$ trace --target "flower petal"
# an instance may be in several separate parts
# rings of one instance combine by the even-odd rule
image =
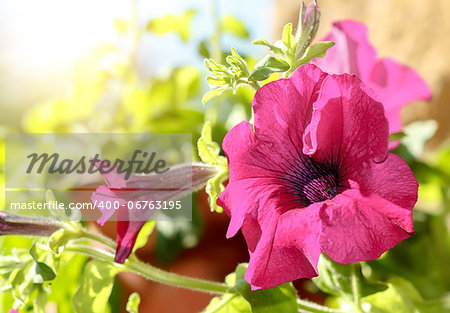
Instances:
[[[327,50],[326,55],[322,58],[313,59],[313,63],[325,71],[332,74],[339,74],[348,73],[357,75],[364,81],[369,78],[371,71],[377,60],[377,52],[368,40],[367,27],[362,23],[351,20],[346,20],[334,23],[331,31],[322,41],[334,41],[336,45]]]
[[[390,127],[390,133],[401,132],[401,117],[400,112],[402,107],[414,101],[421,100],[431,100],[431,93],[430,89],[424,80],[411,68],[405,65],[399,63],[389,58],[383,58],[375,64],[371,72],[370,77],[367,83],[376,93],[382,101],[386,110],[386,117],[388,118]]]
[[[128,257],[131,253],[135,244],[138,235],[141,229],[145,223],[145,221],[129,221],[126,220],[122,221],[117,221],[117,244],[115,258],[115,262],[119,263],[123,263]]]
[[[311,278],[317,276],[317,263],[321,252],[318,243],[318,238],[320,230],[320,224],[318,213],[322,203],[318,203],[305,208],[292,210],[288,211],[281,215],[274,213],[274,210],[267,210],[264,219],[258,218],[262,224],[262,234],[255,251],[251,253],[249,265],[245,277],[247,281],[251,284],[253,290],[264,288],[270,288],[288,281],[292,281],[299,278]]]
[[[280,214],[299,205],[293,199],[294,195],[290,189],[285,187],[287,183],[286,176],[299,152],[295,146],[282,140],[276,144],[262,140],[253,132],[251,124],[243,122],[234,127],[227,135],[224,140],[223,147],[229,163],[229,183],[219,197],[218,203],[231,218],[228,230],[227,237],[232,237],[237,233],[247,215],[252,215],[260,207],[264,207],[266,202],[273,198],[278,199],[276,210]]]
[[[376,210],[410,233],[414,232],[412,216],[412,210],[417,200],[418,194],[418,183],[409,167],[405,161],[395,154],[389,153],[387,159],[381,163],[370,162],[366,164],[358,171],[354,173],[354,177],[351,179],[356,181],[355,189],[359,189],[358,192],[370,202],[377,203]]]
[[[372,92],[354,75],[343,74],[341,75],[331,75],[324,80],[321,93],[318,100],[314,104],[314,111],[310,122],[305,131],[303,138],[304,145],[303,154],[312,155],[316,161],[337,162],[343,171],[350,169],[358,168],[358,164],[372,158],[378,161],[382,161],[386,158],[388,143],[388,123],[384,115],[383,105],[375,100]]]
[[[350,194],[346,191],[336,196],[331,200],[321,209],[320,215],[322,222],[322,228],[320,236],[320,245],[323,252],[329,257],[335,261],[342,264],[348,264],[377,259],[383,253],[392,248],[401,241],[411,236],[411,234],[386,216],[379,212],[379,208],[385,204],[385,200],[380,203],[376,202],[374,198],[368,200],[362,196],[357,197],[355,190],[351,190]]]
[[[303,65],[288,79],[281,79],[267,84],[257,91],[253,100],[253,106],[255,114],[255,131],[259,138],[263,140],[280,143],[280,139],[283,143],[291,142],[294,144],[301,144],[301,133],[307,124],[311,116],[312,104],[317,98],[322,82],[327,75],[314,65]]]

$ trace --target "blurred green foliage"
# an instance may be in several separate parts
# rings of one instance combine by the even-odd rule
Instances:
[[[297,49],[291,26],[285,27],[281,46],[273,45],[266,40],[257,40],[255,44],[267,46],[276,56],[267,57],[257,63],[255,58],[237,53],[234,49],[227,51],[220,46],[220,37],[224,32],[240,38],[249,38],[249,33],[244,24],[232,16],[218,17],[216,26],[208,38],[198,41],[199,57],[209,58],[207,63],[211,73],[207,82],[214,88],[203,100],[208,105],[202,106],[202,96],[207,89],[202,68],[189,65],[175,67],[163,75],[144,77],[139,76],[136,54],[142,36],[147,32],[158,34],[176,33],[184,42],[192,38],[195,10],[189,10],[179,15],[168,15],[151,19],[144,28],[140,28],[135,15],[131,20],[116,20],[114,26],[121,35],[131,39],[135,44],[128,50],[113,45],[103,45],[80,63],[75,72],[72,91],[65,97],[34,105],[26,111],[20,125],[3,131],[47,132],[192,132],[194,147],[200,137],[199,148],[202,160],[213,164],[226,162],[220,147],[227,130],[243,120],[250,120],[252,116],[251,102],[255,91],[251,87],[280,77],[279,72],[290,71],[316,57],[320,56],[333,44],[321,42],[302,51],[301,59],[294,60]],[[432,121],[408,125],[400,136],[394,138],[401,141],[395,152],[408,161],[420,184],[419,198],[414,217],[417,234],[395,247],[378,260],[364,263],[362,269],[364,302],[370,304],[374,312],[444,312],[449,307],[450,275],[450,141],[431,153],[424,153],[424,147],[438,126]],[[73,303],[79,312],[106,312],[112,309],[106,304],[113,288],[115,269],[100,261],[87,261],[86,257],[70,254],[59,256],[42,252],[47,259],[37,259],[33,251],[42,245],[39,241],[17,236],[0,237],[0,287],[0,310],[6,313],[15,303],[23,307],[23,312],[41,312],[46,302],[55,304],[59,313],[73,312]],[[243,276],[246,266],[242,265],[227,278],[228,285],[239,293],[214,299],[204,312],[250,312],[252,303],[253,312],[295,311],[297,307],[293,301],[295,291],[290,283],[272,290],[251,294]],[[198,205],[194,204],[193,223],[157,223],[157,240],[156,251],[162,261],[169,263],[184,249],[194,247],[202,234],[203,224]],[[320,265],[321,276],[315,283],[328,294],[331,305],[349,297],[349,285],[347,269],[327,270],[332,266],[324,260]],[[223,180],[217,179],[210,184],[210,204],[213,209],[218,195],[223,188]],[[0,142],[0,188],[4,189],[4,138]],[[154,226],[149,223],[141,234],[136,249],[142,246]],[[128,301],[127,312],[136,312],[140,297],[133,295]],[[0,204],[4,206],[4,193],[0,193]],[[390,307],[385,306],[386,298],[390,298]],[[269,310],[260,309],[271,305],[275,306]],[[194,158],[198,158],[198,151],[194,151]],[[225,310],[223,303],[230,304]],[[5,257],[17,255],[15,259]]]
[[[179,15],[169,15],[153,18],[143,29],[138,25],[136,13],[129,19],[116,19],[113,26],[120,35],[134,42],[130,48],[110,45],[101,45],[79,63],[75,70],[71,91],[64,97],[32,105],[26,110],[20,123],[2,131],[37,132],[75,132],[79,133],[104,132],[146,132],[193,133],[192,139],[195,147],[205,120],[209,120],[213,129],[214,139],[220,144],[227,131],[236,123],[250,116],[253,91],[244,89],[230,97],[219,97],[205,107],[200,103],[205,87],[202,69],[188,64],[170,69],[167,73],[144,78],[138,72],[137,52],[142,36],[147,32],[158,34],[176,33],[184,42],[191,39],[193,21],[196,15],[196,10],[189,10]],[[97,312],[111,312],[112,308],[107,303],[113,289],[115,268],[99,261],[87,261],[86,257],[65,253],[60,256],[47,247],[44,254],[52,257],[65,266],[47,267],[50,261],[34,260],[29,251],[34,247],[32,239],[16,236],[0,237],[1,261],[5,255],[17,254],[17,272],[14,276],[10,270],[15,269],[8,264],[0,268],[0,284],[4,292],[0,293],[0,311],[6,312],[13,307],[22,307],[21,312],[42,312],[47,302],[55,306],[58,312]],[[198,205],[194,203],[193,222],[162,222],[156,225],[157,232],[156,253],[164,263],[173,261],[180,251],[196,245],[202,233],[203,221],[199,213]],[[202,40],[204,53],[214,50],[219,61],[230,54],[217,46],[220,42],[217,35],[223,31],[241,37],[248,37],[248,32],[242,22],[230,16],[225,16],[215,29],[211,30],[211,37]],[[150,222],[145,226],[138,239],[135,250],[143,246],[155,223]],[[4,191],[4,137],[0,142],[0,186]],[[65,232],[59,232],[51,238],[50,246],[56,247],[63,243],[58,239],[71,240]],[[128,312],[137,312],[139,297],[135,295],[129,298],[127,308]],[[198,151],[193,151],[193,158],[198,160]],[[2,208],[4,205],[4,192],[0,197]],[[31,283],[40,277],[39,284]],[[113,291],[113,296],[120,296]]]

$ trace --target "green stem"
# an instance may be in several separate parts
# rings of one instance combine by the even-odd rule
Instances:
[[[165,271],[138,260],[134,255],[129,257],[125,263],[126,268],[151,280],[165,284],[201,291],[213,294],[223,294],[227,293],[229,288],[226,284],[203,280],[180,275]]]
[[[94,241],[98,242],[114,250],[116,249],[116,242],[115,242],[111,239],[105,236],[96,234],[90,232],[85,229],[82,229],[80,232],[80,236],[84,238],[90,239]]]
[[[256,91],[259,90],[261,87],[257,81],[250,79],[246,82]]]
[[[360,303],[361,295],[361,290],[359,277],[360,267],[360,263],[356,263],[351,265],[351,280],[352,286],[353,300],[354,306],[357,311],[362,313],[363,311],[361,307],[361,301]]]
[[[312,302],[300,299],[297,299],[298,309],[299,307],[300,312],[321,313],[341,313],[343,312],[337,310],[326,307]]]
[[[103,250],[99,250],[89,246],[76,244],[67,244],[64,248],[63,253],[68,252],[80,254],[85,255],[89,257],[108,262],[113,263],[114,263],[114,255],[110,253]],[[115,263],[114,265],[118,266],[122,266],[121,264]]]
[[[88,246],[82,245],[69,244],[65,246],[64,252],[71,252],[86,255],[93,258],[111,263],[118,267],[122,271],[130,271],[140,275],[150,280],[165,284],[201,291],[213,294],[223,294],[228,292],[229,286],[225,285],[226,284],[188,277],[168,272],[152,266],[137,259],[135,255],[131,255],[125,262],[123,265],[114,262],[114,254]],[[101,236],[91,233],[88,237],[100,242]],[[86,231],[85,234],[89,234]]]

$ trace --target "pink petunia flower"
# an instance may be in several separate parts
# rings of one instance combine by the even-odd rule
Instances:
[[[134,246],[138,235],[145,222],[150,219],[154,211],[148,206],[144,209],[142,203],[156,201],[160,202],[174,200],[201,188],[205,185],[207,181],[217,173],[217,167],[201,163],[195,163],[193,164],[183,164],[171,167],[167,172],[160,174],[136,175],[132,175],[127,179],[124,178],[125,174],[118,174],[116,170],[108,170],[111,168],[104,166],[105,171],[102,175],[107,185],[98,187],[91,197],[93,203],[97,204],[111,202],[111,208],[107,209],[105,204],[101,206],[102,215],[97,222],[103,226],[105,222],[113,216],[116,211],[112,203],[117,202],[121,205],[117,211],[117,244],[115,261],[122,264],[130,254]],[[128,209],[128,202],[134,202],[133,209]],[[99,167],[102,161],[99,159],[95,165]],[[139,201],[142,209],[136,209]]]
[[[350,20],[343,20],[345,21],[335,22],[330,33],[325,36],[322,40],[335,42],[335,46],[331,47],[323,58],[315,58],[312,63],[317,65],[323,70],[329,73],[336,74],[348,73],[356,75],[375,92],[384,106],[386,116],[389,122],[390,133],[395,133],[401,131],[401,109],[406,105],[417,100],[431,100],[431,91],[426,83],[413,69],[390,58],[384,58],[378,59],[376,50],[369,41],[367,31],[367,27],[362,23]]]
[[[11,309],[8,313],[19,313],[19,311],[15,309]]]
[[[278,80],[267,84],[257,91],[253,100],[255,118],[254,127],[248,122],[242,122],[229,131],[224,140],[223,147],[229,162],[229,183],[217,202],[231,218],[226,237],[232,237],[241,229],[247,243],[250,255],[250,262],[245,276],[253,289],[268,288],[300,278],[309,278],[317,276],[317,264],[321,251],[338,263],[346,264],[376,259],[383,253],[413,234],[412,209],[417,199],[418,184],[407,164],[399,157],[388,152],[388,123],[381,103],[377,101],[372,91],[368,88],[354,74],[328,75],[313,65],[306,65],[299,68],[290,78]]]

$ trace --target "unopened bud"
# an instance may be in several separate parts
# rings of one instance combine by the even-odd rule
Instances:
[[[42,236],[49,236],[57,230],[61,228],[60,224],[55,222],[36,219],[19,215],[15,215],[0,211],[0,235],[19,235]]]

